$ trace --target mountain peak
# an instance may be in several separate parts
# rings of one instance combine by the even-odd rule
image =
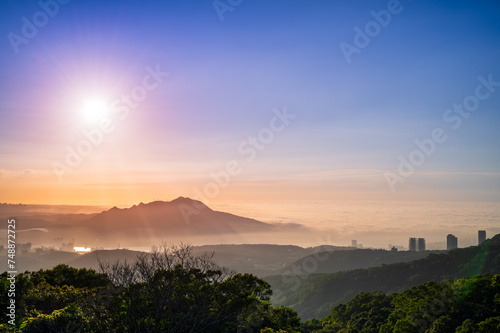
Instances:
[[[202,210],[206,209],[211,210],[208,206],[206,206],[203,202],[186,197],[179,196],[179,197],[171,201],[161,201],[159,200],[146,203],[142,202],[136,205],[131,206],[127,208],[122,209],[115,206],[108,210],[102,213],[124,213],[127,211],[132,211],[150,209],[168,209],[168,207],[178,207],[182,205],[186,205],[194,208],[198,210]]]
[[[191,202],[195,200],[193,200],[188,197],[179,196],[179,197],[171,201],[172,203],[177,202],[181,203],[182,202]]]
[[[211,209],[203,203],[203,202],[186,197],[179,196],[179,197],[169,202],[172,204],[176,204],[178,205],[183,204],[187,205],[194,206],[199,209],[204,209],[206,208]]]
[[[174,206],[187,205],[193,207],[198,210],[211,209],[202,202],[197,200],[192,199],[188,197],[179,196],[175,199],[170,201],[164,201],[158,200],[146,203],[142,202],[141,201],[138,205],[134,205],[128,208],[121,209],[114,207],[108,211],[115,212],[132,209],[132,210],[141,209],[139,210],[150,209],[160,209]]]

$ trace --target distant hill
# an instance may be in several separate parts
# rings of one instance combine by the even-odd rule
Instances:
[[[357,249],[350,251],[328,251],[312,254],[301,259],[283,268],[279,273],[292,272],[295,274],[303,274],[312,273],[316,274],[329,273],[333,273],[341,271],[345,271],[362,268],[366,268],[380,266],[384,264],[390,264],[410,261],[425,258],[431,253],[443,253],[447,251],[425,251],[421,252],[413,251],[393,251],[369,249]],[[314,262],[314,267],[310,265]]]
[[[261,277],[278,274],[284,265],[292,263],[305,256],[327,249],[331,252],[335,251],[350,250],[350,247],[340,247],[327,245],[305,248],[292,245],[250,244],[227,244],[223,245],[193,246],[193,254],[197,256],[214,252],[214,262],[241,273],[250,273]],[[29,270],[50,269],[59,264],[63,263],[76,268],[86,268],[99,269],[98,258],[103,261],[112,262],[119,260],[135,261],[138,255],[145,252],[124,249],[117,249],[113,250],[98,250],[84,254],[51,250],[40,253],[18,254],[19,271]],[[6,267],[4,263],[0,263],[0,270],[5,271]]]
[[[334,306],[348,301],[357,294],[361,292],[380,291],[385,293],[400,292],[417,285],[431,281],[438,282],[450,279],[458,279],[486,273],[500,274],[500,234],[478,246],[454,250],[441,254],[429,254],[426,258],[405,263],[400,263],[365,269],[360,269],[330,274],[316,274],[297,276],[286,274],[265,278],[271,285],[274,292],[272,300],[273,305],[284,305],[290,307],[299,312],[302,319],[326,317]]]
[[[240,273],[250,273],[259,276],[267,276],[276,274],[282,269],[285,263],[291,263],[320,249],[323,247],[317,247],[303,248],[298,246],[290,245],[254,244],[227,244],[223,245],[215,245],[193,246],[193,255],[198,256],[208,253],[214,253],[214,262],[222,266],[227,267]],[[65,262],[69,266],[77,268],[89,268],[98,269],[98,264],[97,258],[104,261],[111,262],[118,260],[136,261],[137,255],[145,252],[121,249],[119,250],[99,250],[84,254],[75,259]],[[328,246],[332,251],[350,249],[342,247]]]
[[[94,269],[98,271],[99,269],[98,260],[111,263],[117,260],[125,260],[128,262],[132,262],[136,261],[138,255],[145,252],[138,251],[134,251],[125,249],[118,249],[114,250],[98,250],[88,253],[82,255],[78,255],[78,257],[64,263],[68,265],[68,266],[76,268],[90,268]]]
[[[325,245],[316,247],[303,248],[293,245],[252,244],[242,244],[240,245],[210,245],[194,247],[194,254],[200,254],[204,252],[215,252],[214,261],[220,265],[228,267],[242,273],[251,273],[261,277],[277,274],[287,265],[293,263],[299,259],[317,252],[321,252],[327,249],[331,252],[335,251],[344,252],[344,250],[351,250],[354,248]]]
[[[17,253],[15,259],[16,257],[16,268],[18,272],[23,272],[27,270],[32,271],[40,269],[46,269],[51,268],[58,265],[58,264],[70,262],[80,257],[80,254],[73,252],[62,251],[52,250],[48,250],[38,253]],[[7,270],[7,260],[4,262],[0,262],[0,272],[3,272]],[[2,250],[4,251],[0,251],[0,255],[7,258],[7,250]]]

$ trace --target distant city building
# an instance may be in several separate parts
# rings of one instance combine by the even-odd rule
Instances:
[[[418,242],[417,249],[419,252],[425,251],[426,250],[425,239],[423,238],[418,238]]]
[[[448,234],[447,237],[447,249],[450,250],[458,248],[458,238],[451,234]]]
[[[409,241],[409,251],[416,251],[417,249],[417,247],[416,238],[410,238]]]
[[[393,246],[390,251],[393,252],[397,252],[398,250],[398,248],[394,246]]]
[[[486,239],[486,231],[484,230],[479,230],[478,233],[478,244],[482,244]]]
[[[358,247],[357,240],[352,240],[352,247],[356,247],[357,248]]]

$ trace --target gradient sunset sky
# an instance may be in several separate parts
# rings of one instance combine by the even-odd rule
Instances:
[[[246,0],[242,1],[100,0],[43,1],[48,15],[37,1],[3,0],[0,5],[0,29],[3,35],[0,51],[0,203],[126,205],[185,196],[207,201],[286,199],[348,199],[500,201],[500,1],[282,1]],[[393,192],[387,181],[388,172],[397,176],[401,157],[408,160],[417,147],[415,140],[429,139],[437,127],[445,137],[405,181],[395,184]],[[68,149],[87,148],[85,132],[94,134],[90,152],[75,166],[67,166]],[[91,118],[85,110],[87,103],[97,100],[107,104],[108,111]],[[229,166],[235,173],[215,190],[211,173],[219,174]],[[463,116],[448,109],[465,101],[476,110]],[[144,98],[128,108],[122,98],[146,91]],[[95,134],[105,117],[111,133]],[[345,46],[356,47],[356,51],[346,57]],[[58,175],[54,168],[66,165],[65,173]],[[167,74],[148,78],[152,70]],[[253,146],[251,137],[262,139]],[[364,36],[354,39],[361,29]]]

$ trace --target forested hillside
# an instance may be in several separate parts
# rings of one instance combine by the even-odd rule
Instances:
[[[400,263],[365,269],[354,270],[330,274],[292,275],[292,273],[266,278],[273,288],[275,296],[271,299],[274,305],[282,305],[290,307],[298,312],[302,319],[321,318],[327,315],[334,306],[348,301],[360,292],[380,291],[385,293],[400,292],[412,287],[431,281],[439,282],[451,279],[459,279],[485,273],[500,274],[500,234],[485,242],[480,246],[452,250],[444,254],[431,254],[426,258],[406,263]]]
[[[103,273],[60,265],[52,269],[18,274],[15,278],[16,298],[0,297],[0,307],[7,309],[15,299],[15,317],[7,315],[0,319],[0,332],[11,332],[13,328],[22,333],[51,332],[251,332],[283,333],[362,332],[498,332],[500,328],[500,275],[482,274],[455,281],[446,279],[463,274],[498,271],[500,240],[498,236],[481,246],[458,250],[405,264],[398,264],[366,270],[359,270],[337,274],[316,276],[319,285],[312,284],[314,279],[305,280],[303,285],[309,288],[301,305],[320,299],[309,296],[313,294],[322,296],[330,277],[354,290],[364,288],[370,279],[380,283],[381,288],[405,289],[406,285],[430,278],[445,279],[445,282],[427,282],[398,293],[360,292],[345,302],[328,308],[324,316],[302,322],[297,312],[286,306],[273,307],[268,298],[274,293],[267,282],[250,274],[236,274],[214,263],[211,255],[194,256],[190,247],[171,248],[167,251],[140,255],[135,262],[101,262],[100,268]],[[7,273],[2,273],[0,283],[0,293],[8,295],[13,281]],[[409,269],[413,270],[409,278],[398,285],[396,281]],[[394,273],[385,285],[382,276],[388,272]]]
[[[455,281],[448,281],[439,283],[429,282],[410,289],[404,292],[387,295],[382,293],[360,293],[347,303],[336,306],[329,315],[321,320],[310,320],[302,324],[302,332],[364,332],[368,333],[389,332],[403,332],[410,333],[425,332],[429,333],[446,332],[469,333],[486,332],[491,333],[500,331],[500,275],[481,275]]]

